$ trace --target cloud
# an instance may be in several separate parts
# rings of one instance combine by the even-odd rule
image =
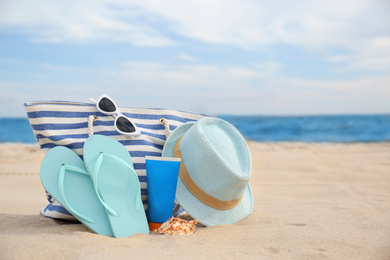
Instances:
[[[272,61],[254,64],[248,67],[229,65],[175,64],[151,62],[141,62],[129,61],[110,68],[81,68],[69,71],[44,63],[30,65],[40,67],[39,73],[50,75],[45,81],[34,82],[29,80],[19,81],[0,81],[0,88],[4,97],[9,97],[6,110],[15,113],[24,114],[22,104],[27,101],[38,100],[63,100],[88,102],[88,97],[97,98],[101,93],[106,93],[116,100],[117,105],[131,107],[158,107],[176,109],[211,114],[267,114],[272,115],[361,113],[381,113],[390,111],[388,82],[390,82],[390,75],[376,76],[345,80],[336,79],[330,80],[318,80],[293,77],[284,75],[282,68]],[[58,70],[59,74],[53,73]]]
[[[33,2],[21,0],[1,2],[0,30],[6,31],[15,30],[29,33],[32,41],[37,42],[68,43],[127,42],[137,46],[159,47],[181,44],[178,36],[216,45],[235,46],[248,50],[259,50],[272,45],[286,45],[304,49],[310,52],[322,52],[327,57],[323,59],[334,61],[333,50],[344,49],[350,52],[345,59],[357,65],[348,67],[357,69],[368,67],[375,69],[389,68],[388,60],[390,56],[387,43],[383,46],[381,42],[389,42],[390,36],[390,3],[386,0],[309,1],[305,0],[292,2],[284,0],[272,1],[254,1],[217,0],[212,2],[205,0],[190,1],[124,0],[69,1],[65,2],[37,0]],[[378,46],[382,57],[378,57]],[[193,59],[182,55],[182,59]]]
[[[387,84],[390,80],[390,75],[385,75],[381,76],[377,76],[363,77],[358,79],[340,80],[310,80],[299,78],[288,78],[290,88],[283,89],[279,89],[285,93],[285,97],[289,97],[293,96],[296,102],[297,108],[302,110],[302,114],[312,111],[311,113],[332,114],[341,112],[346,114],[351,113],[356,114],[363,113],[388,113],[390,110],[390,104],[389,100],[390,94],[390,89]],[[294,97],[294,92],[299,93],[299,97]],[[299,106],[300,101],[307,106]]]
[[[130,99],[133,106],[144,107],[165,107],[199,112],[210,114],[230,113],[235,114],[309,114],[368,113],[379,113],[390,110],[388,99],[390,95],[390,90],[387,83],[390,82],[390,76],[373,76],[354,79],[311,80],[283,75],[283,71],[273,60],[262,63],[254,64],[250,67],[242,67],[230,65],[215,65],[148,63],[128,62],[113,70],[104,72],[111,77],[111,82],[121,104],[126,104]]]
[[[324,59],[328,62],[336,64],[335,70],[342,72],[355,71],[372,71],[385,72],[390,73],[390,37],[380,37],[372,39],[369,43],[368,42],[366,47],[358,51],[360,52],[351,53],[347,55],[332,55]]]
[[[176,45],[175,41],[165,36],[150,24],[156,19],[133,5],[122,5],[122,9],[112,5],[112,1],[67,1],[66,3],[40,0],[32,2],[19,0],[3,2],[0,18],[0,27],[4,30],[14,30],[29,33],[31,41],[36,42],[62,43],[66,42],[77,43],[116,42],[130,42],[136,46],[149,46],[151,47]]]
[[[171,0],[163,1],[151,0],[147,1],[141,0],[126,1],[122,0],[70,1],[63,3],[55,1],[31,1],[15,0],[3,3],[0,21],[2,27],[11,26],[22,27],[39,35],[37,39],[53,41],[72,41],[97,40],[128,41],[141,45],[153,45],[152,39],[157,41],[156,46],[175,43],[168,35],[170,31],[194,39],[209,43],[222,44],[231,44],[248,48],[255,48],[259,45],[281,43],[315,49],[323,48],[331,45],[354,49],[358,49],[366,44],[369,39],[382,34],[389,34],[390,24],[390,18],[388,12],[390,5],[388,1],[355,0],[351,1],[311,1],[305,0],[293,3],[284,0],[272,1],[246,1],[224,0],[209,1],[203,0],[179,2]],[[366,19],[374,15],[375,19]]]
[[[39,0],[35,1],[13,0],[15,1],[2,1],[0,9],[0,31],[11,32],[28,33],[31,41],[38,43],[82,43],[121,42],[130,43],[136,46],[160,47],[184,44],[182,37],[217,46],[234,46],[249,51],[263,51],[271,46],[280,45],[292,46],[309,52],[322,54],[324,61],[337,62],[346,66],[348,70],[359,70],[366,69],[382,71],[390,71],[390,53],[389,49],[390,29],[390,2],[386,0],[309,1],[305,0],[292,2],[286,0],[268,1],[204,0],[191,1],[123,0],[68,1],[64,2]],[[183,53],[175,58],[187,61],[195,61],[195,57]],[[337,54],[337,50],[347,51],[342,57]]]
[[[388,34],[390,27],[388,12],[390,5],[387,1],[372,1],[368,0],[348,1],[302,1],[291,3],[291,1],[239,1],[229,0],[209,1],[205,0],[180,2],[172,1],[136,1],[145,8],[175,22],[168,25],[177,33],[206,42],[222,44],[232,44],[250,48],[263,44],[284,43],[316,49],[331,45],[353,48],[363,43],[359,39],[364,41],[382,33]],[[374,15],[377,19],[365,19]]]
[[[59,51],[65,44],[72,47],[81,44],[92,46],[103,44],[106,48],[116,48],[120,46],[111,43],[120,43],[125,52],[138,55],[125,55],[120,59],[113,57],[106,63],[103,56],[96,60],[101,64],[77,65],[77,59],[70,65],[56,57],[44,57],[38,61],[32,61],[35,57],[26,57],[28,62],[16,58],[1,59],[4,69],[0,74],[7,77],[0,84],[1,90],[5,89],[5,96],[18,97],[18,101],[36,99],[56,99],[61,98],[78,101],[107,92],[125,106],[148,107],[164,107],[208,113],[242,113],[275,114],[362,112],[390,111],[388,86],[390,71],[390,2],[386,0],[309,1],[305,0],[292,2],[287,0],[267,1],[200,0],[194,1],[121,0],[53,1],[38,0],[34,1],[13,0],[0,2],[0,34],[25,36],[37,46],[41,43],[56,43]],[[313,58],[315,65],[332,72],[318,80],[306,73],[307,78],[294,76],[294,62],[298,62],[299,70],[304,71],[308,65],[298,58],[299,54]],[[144,49],[139,47],[151,47],[156,49],[146,55]],[[329,74],[331,79],[322,79]]]
[[[199,59],[193,56],[189,55],[186,53],[182,53],[178,55],[175,58],[179,60],[191,62],[198,61]]]

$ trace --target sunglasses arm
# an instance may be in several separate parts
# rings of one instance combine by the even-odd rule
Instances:
[[[97,104],[97,101],[92,98],[89,98],[90,102],[95,103],[93,104]]]

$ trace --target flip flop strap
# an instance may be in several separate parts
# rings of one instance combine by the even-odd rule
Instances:
[[[66,207],[70,209],[71,213],[81,219],[89,223],[95,224],[97,221],[85,215],[80,213],[72,208],[68,203],[64,192],[64,183],[65,173],[68,171],[72,171],[78,173],[84,174],[88,176],[89,175],[87,171],[81,168],[75,166],[62,164],[59,175],[59,188],[60,194],[63,200]]]
[[[107,158],[111,159],[118,163],[119,163],[133,171],[134,171],[134,168],[125,161],[118,157],[108,153],[100,153],[100,154],[97,159],[95,165],[93,172],[93,181],[96,194],[97,193],[98,197],[102,204],[110,214],[116,217],[119,217],[118,213],[105,203],[103,199],[101,198],[98,186],[98,175],[102,164],[104,159]],[[138,189],[137,192],[135,204],[135,208],[137,212],[140,210],[142,204],[141,197],[140,189]],[[139,183],[138,176],[135,176],[137,180],[138,184]]]

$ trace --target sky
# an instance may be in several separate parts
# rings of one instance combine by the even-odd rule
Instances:
[[[61,100],[87,102],[89,97],[97,99],[102,93],[108,94],[119,106],[147,108],[152,107],[176,109],[213,115],[223,114],[296,115],[329,114],[357,114],[390,113],[390,0],[329,0],[325,1],[299,0],[295,1],[229,0],[164,1],[152,0],[70,0],[66,1],[44,0],[0,0],[0,117],[25,117],[24,102],[46,100]]]

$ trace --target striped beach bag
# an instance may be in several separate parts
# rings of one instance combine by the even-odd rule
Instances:
[[[137,137],[120,134],[116,129],[114,125],[114,117],[99,112],[95,104],[88,103],[61,101],[38,101],[36,102],[29,102],[24,104],[28,117],[30,123],[39,145],[44,152],[56,146],[65,146],[72,150],[82,157],[84,141],[93,133],[112,137],[126,147],[130,154],[141,185],[141,194],[145,209],[147,211],[147,197],[145,156],[160,156],[168,134],[178,126],[189,121],[196,121],[205,116],[205,115],[174,110],[164,109],[147,109],[119,107],[120,112],[129,118],[133,121],[142,133]],[[49,204],[41,210],[41,215],[50,218],[59,219],[76,220],[72,215],[47,193]]]

